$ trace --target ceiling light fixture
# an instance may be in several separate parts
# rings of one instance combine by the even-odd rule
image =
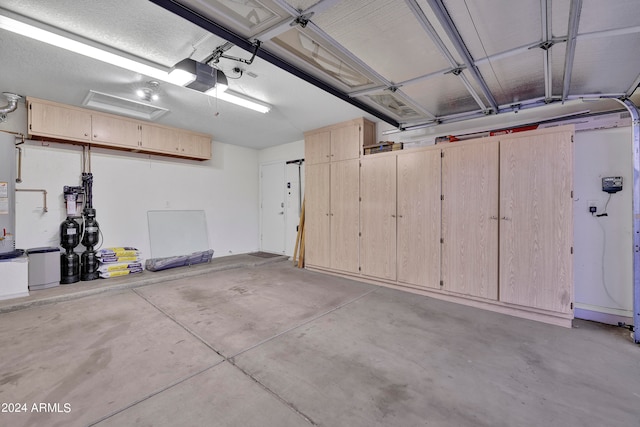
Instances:
[[[59,30],[49,27],[51,29],[43,29],[38,27],[6,16],[0,15],[0,28],[45,43],[101,61],[132,71],[140,73],[164,81],[168,81],[168,73],[159,69],[108,51],[68,37],[57,33]],[[7,12],[2,11],[3,14]]]
[[[222,100],[265,113],[272,109],[269,105],[240,94],[232,93],[225,95],[228,84],[226,77],[222,71],[190,59],[195,65],[195,73],[177,66],[187,60],[180,62],[170,70],[163,69],[160,65],[152,66],[109,51],[104,47],[92,46],[75,35],[73,39],[62,31],[44,24],[33,21],[0,8],[0,28],[57,47],[125,69],[159,80],[182,86],[196,83],[193,89],[205,92]],[[209,70],[216,70],[214,79],[218,84],[203,83],[207,71],[210,78],[213,73]],[[21,18],[19,20],[5,15],[10,15]],[[34,23],[26,23],[21,20]],[[210,90],[217,87],[217,90]]]
[[[210,90],[206,93],[221,100],[229,102],[264,114],[271,110],[272,106],[266,103],[257,100],[251,97],[229,90],[223,92],[219,91],[216,93],[215,89]]]

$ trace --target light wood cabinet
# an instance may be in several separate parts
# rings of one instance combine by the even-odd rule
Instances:
[[[138,149],[141,145],[141,124],[136,121],[123,119],[118,117],[104,115],[94,114],[91,119],[92,124],[91,141],[96,144],[103,145]]]
[[[76,141],[87,142],[91,140],[91,135],[92,125],[90,113],[82,110],[61,105],[30,100],[28,108],[28,127],[30,135],[39,135],[54,138],[62,138]]]
[[[194,133],[192,132],[186,132],[182,131],[179,140],[179,152],[181,156],[205,159],[210,159],[212,154],[211,139],[208,135]]]
[[[177,154],[179,151],[179,145],[180,131],[176,129],[152,125],[146,125],[142,127],[141,142],[142,147],[148,149],[171,154]]]
[[[397,278],[399,282],[419,287],[439,289],[441,253],[440,241],[441,233],[441,163],[440,150],[432,150],[413,153],[397,154]]]
[[[336,270],[354,273],[359,271],[359,159],[331,162],[330,167],[330,248],[331,268]]]
[[[572,313],[573,289],[572,247],[572,133],[567,131],[536,136],[524,136],[500,142],[500,300],[507,303],[564,313]]]
[[[310,165],[328,162],[330,161],[331,147],[331,131],[322,131],[305,135],[305,159],[306,165]]]
[[[336,161],[359,158],[362,146],[363,124],[360,122],[346,124],[335,129],[331,130],[331,145],[330,156],[332,161]]]
[[[333,161],[338,161],[359,158],[362,150],[362,146],[374,143],[375,139],[375,123],[361,118],[314,130],[305,133],[305,161],[307,165]]]
[[[305,189],[305,261],[307,265],[323,268],[327,268],[345,272],[357,273],[359,266],[359,203],[358,199],[359,189],[359,159],[346,161],[308,165],[305,169],[306,176]]]
[[[304,228],[305,238],[305,261],[307,265],[325,268],[331,268],[330,246],[331,242],[330,235],[331,231],[330,226],[330,163],[321,163],[323,164],[306,165],[305,170],[305,224]]]
[[[498,136],[406,151],[375,154],[352,160],[332,161],[339,149],[332,148],[331,130],[310,133],[308,142],[323,141],[324,148],[314,151],[318,163],[307,165],[307,201],[305,229],[307,265],[390,287],[405,289],[456,302],[569,327],[573,316],[572,220],[573,126],[555,128]]]
[[[62,142],[72,141],[90,144],[108,148],[114,148],[145,152],[155,154],[176,156],[200,160],[211,159],[211,137],[205,134],[164,126],[152,124],[115,115],[103,113],[34,98],[27,98],[28,110],[28,134],[35,139],[52,139]]]
[[[373,156],[367,156],[362,159],[360,180],[361,184],[361,217],[360,221],[361,233],[360,245],[361,263],[361,272],[365,275],[390,280],[396,280],[396,231],[397,225],[396,204],[396,156],[390,156],[379,157]]]
[[[494,300],[498,299],[498,217],[499,141],[447,147],[443,150],[442,167],[442,237],[443,241],[442,260],[442,288],[452,292]]]

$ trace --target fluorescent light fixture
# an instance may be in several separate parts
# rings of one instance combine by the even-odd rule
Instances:
[[[264,114],[271,110],[272,106],[245,95],[229,90],[216,92],[214,88],[206,93],[221,100],[229,102]]]
[[[130,59],[87,44],[23,22],[4,16],[0,15],[0,28],[64,49],[104,62],[126,69],[168,82],[168,73],[157,68]]]
[[[93,46],[83,41],[75,40],[67,36],[57,33],[64,33],[60,30],[40,23],[36,26],[5,15],[9,14],[19,16],[0,8],[0,28],[35,40],[79,54],[163,81],[182,86],[188,85],[197,79],[197,74],[182,69],[162,70],[160,65],[152,66],[109,51],[104,48]],[[219,85],[208,90],[208,94],[222,100],[229,102],[264,113],[268,112],[273,107],[269,105],[240,94],[227,92],[228,82],[222,71],[216,69],[216,78],[220,79]],[[19,18],[29,21],[28,18],[21,17]],[[210,68],[212,68],[205,64],[200,64]],[[45,27],[49,29],[40,28],[40,26]],[[224,76],[223,80],[220,75]]]

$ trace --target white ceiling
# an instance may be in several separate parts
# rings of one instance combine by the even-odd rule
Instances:
[[[187,56],[202,61],[227,40],[210,33],[212,22],[234,32],[241,40],[262,42],[258,56],[277,57],[364,107],[365,111],[332,95],[258,57],[249,65],[223,58],[216,65],[228,75],[231,89],[271,104],[274,108],[267,114],[257,113],[182,87],[161,82],[158,106],[171,110],[157,122],[212,134],[216,141],[256,148],[261,148],[302,139],[304,131],[361,116],[376,120],[381,117],[402,127],[450,122],[547,104],[571,104],[570,99],[584,95],[631,95],[640,80],[640,56],[636,54],[640,39],[640,17],[637,0],[619,0],[604,2],[597,0],[496,0],[480,2],[468,0],[186,0],[171,2],[163,0],[83,0],[0,0],[0,14],[20,15],[167,69]],[[80,106],[89,89],[135,100],[134,90],[151,80],[145,76],[110,65],[0,29],[0,90]],[[580,12],[571,73],[565,73],[571,8]],[[197,14],[207,19],[203,28],[163,8],[177,5],[188,19]],[[252,54],[236,46],[224,54],[249,59]],[[305,27],[291,23],[297,16],[313,11]],[[538,48],[539,43],[551,40],[553,45],[548,51]],[[459,35],[467,57],[453,41]],[[241,78],[232,71],[236,66],[246,71]],[[453,24],[448,30],[445,15]],[[637,89],[632,99],[640,101]],[[568,91],[563,87],[569,75]]]

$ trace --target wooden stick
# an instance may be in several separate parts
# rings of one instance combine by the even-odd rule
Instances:
[[[295,266],[298,264],[296,260],[297,259],[299,255],[298,253],[299,245],[303,231],[304,226],[305,212],[305,201],[303,198],[303,201],[301,211],[300,220],[297,233],[296,241],[293,254],[293,265]]]
[[[305,238],[306,232],[305,234],[304,226],[303,228],[300,246],[300,253],[298,263],[298,268],[300,268],[304,267],[305,247]]]

